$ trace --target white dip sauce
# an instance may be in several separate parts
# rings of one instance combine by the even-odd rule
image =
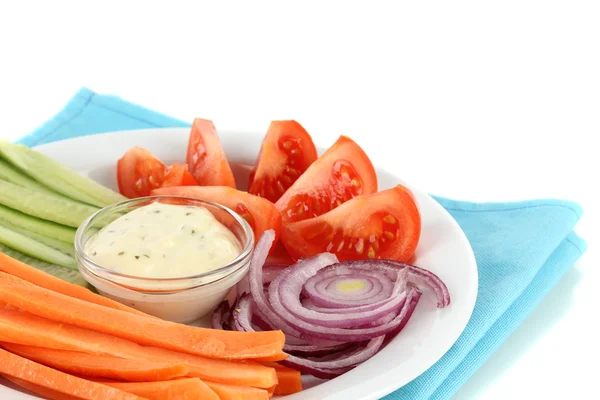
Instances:
[[[86,243],[86,254],[100,266],[128,275],[151,278],[176,278],[197,275],[223,266],[237,257],[241,252],[240,244],[232,232],[217,220],[210,211],[202,207],[173,205],[156,202],[137,209],[121,217],[102,229]]]

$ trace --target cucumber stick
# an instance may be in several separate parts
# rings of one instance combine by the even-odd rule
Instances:
[[[47,186],[55,191],[75,200],[101,207],[125,200],[125,197],[83,176],[48,157],[26,146],[13,144],[5,140],[0,140],[0,155],[32,178],[39,182],[43,182]]]
[[[21,234],[0,226],[0,243],[25,254],[56,265],[62,266],[66,268],[77,269],[77,264],[75,259],[55,249]]]
[[[19,186],[28,188],[42,192],[62,197],[61,195],[55,192],[38,182],[26,175],[22,173],[13,166],[4,160],[0,159],[0,179],[7,181]]]
[[[0,206],[0,225],[15,226],[27,231],[36,233],[43,236],[50,237],[69,244],[73,244],[75,235],[76,229],[34,217],[1,205]]]
[[[0,180],[0,204],[19,211],[29,215],[73,227],[78,227],[81,223],[98,209],[94,207],[66,200],[18,186],[4,180]]]
[[[35,268],[49,274],[66,281],[83,287],[90,288],[90,286],[80,273],[76,270],[66,268],[48,263],[26,255],[18,251],[8,247],[0,243],[0,252],[4,253],[9,256]]]
[[[0,226],[10,230],[28,237],[34,240],[44,244],[53,248],[71,257],[75,257],[75,252],[74,245],[58,240],[54,238],[45,236],[35,232],[29,231],[11,223],[6,221],[0,220]]]

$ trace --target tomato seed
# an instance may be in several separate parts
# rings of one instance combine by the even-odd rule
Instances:
[[[375,257],[375,250],[370,246],[368,250],[368,255],[367,253],[368,258],[372,258],[371,259]]]
[[[396,218],[391,215],[387,215],[387,216],[383,218],[384,222],[388,223],[389,224],[396,224],[397,222]]]
[[[355,248],[357,252],[358,253],[362,253],[364,249],[364,241],[361,237],[357,242]]]
[[[388,231],[384,231],[384,236],[391,240],[392,240],[396,237],[395,236],[392,232]],[[383,238],[382,239],[383,241]]]

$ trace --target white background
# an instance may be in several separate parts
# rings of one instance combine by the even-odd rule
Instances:
[[[599,181],[598,146],[592,144],[600,132],[600,1],[417,2],[398,5],[391,2],[230,2],[186,8],[183,2],[74,2],[2,2],[0,6],[0,136],[17,140],[53,116],[82,85],[101,93],[110,93],[188,121],[197,116],[215,120],[218,129],[265,130],[271,119],[297,119],[321,145],[329,145],[342,133],[356,139],[379,166],[402,165],[405,178],[432,194],[477,201],[496,201],[551,197],[575,200],[583,206],[586,214],[577,229],[591,248],[523,325],[455,397],[460,399],[551,398],[595,397],[598,373],[591,360],[598,357],[598,270]]]

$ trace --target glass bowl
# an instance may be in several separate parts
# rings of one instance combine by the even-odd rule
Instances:
[[[242,278],[247,273],[254,246],[254,236],[251,227],[241,216],[228,208],[216,203],[181,196],[150,196],[125,201],[102,208],[83,222],[77,230],[74,243],[79,271],[86,280],[97,289],[100,294],[151,315],[174,322],[187,323],[194,321],[212,312]],[[103,228],[118,218],[138,208],[148,205],[154,202],[161,202],[174,205],[205,207],[220,222],[230,230],[239,242],[241,253],[232,261],[216,269],[195,275],[172,278],[150,278],[124,274],[97,263],[86,254],[86,243]]]

